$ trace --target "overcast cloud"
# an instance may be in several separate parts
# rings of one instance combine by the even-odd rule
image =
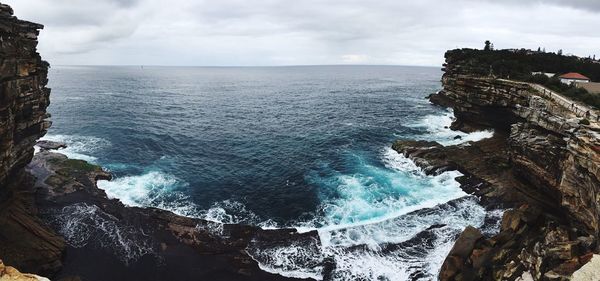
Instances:
[[[297,1],[283,0],[168,0],[2,0],[12,6],[19,18],[41,23],[46,25],[40,37],[39,49],[44,58],[54,64],[198,65],[293,65],[316,64],[368,64],[441,65],[445,50],[460,47],[482,47],[484,41],[490,39],[498,49],[522,47],[534,49],[540,46],[551,52],[559,49],[581,56],[600,55],[600,1],[518,0],[421,0],[417,1],[387,0],[369,1],[361,0]]]

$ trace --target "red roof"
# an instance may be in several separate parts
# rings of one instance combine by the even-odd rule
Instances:
[[[559,78],[569,79],[584,80],[591,80],[591,79],[579,73],[572,72],[570,73],[569,73],[559,76]]]

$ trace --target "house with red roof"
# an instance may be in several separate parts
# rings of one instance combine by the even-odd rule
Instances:
[[[579,73],[573,72],[565,74],[558,76],[562,83],[566,84],[583,83],[588,83],[592,80],[591,79]]]

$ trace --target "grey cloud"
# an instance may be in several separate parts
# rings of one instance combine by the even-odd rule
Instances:
[[[497,47],[545,47],[549,50],[561,49],[585,56],[596,53],[600,40],[596,30],[600,20],[596,13],[600,8],[600,2],[578,0],[567,3],[556,0],[529,1],[525,0],[456,0],[452,1],[438,0],[405,1],[391,0],[368,1],[360,0],[307,0],[303,1],[271,0],[250,1],[242,0],[121,0],[8,0],[19,17],[45,24],[39,49],[49,60],[64,64],[129,64],[250,65],[364,63],[440,65],[445,50],[457,47],[480,47],[485,39],[493,40]]]
[[[499,0],[501,1],[493,0],[486,0],[486,1],[498,3],[498,2],[503,3],[517,4],[522,6],[527,5],[540,5],[547,4],[566,7],[594,12],[600,12],[600,1],[596,0],[572,0],[568,1],[562,0]],[[474,1],[479,1],[477,0],[471,0]]]

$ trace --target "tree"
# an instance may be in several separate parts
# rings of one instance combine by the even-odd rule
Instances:
[[[537,52],[540,53],[541,51],[541,47],[538,47]]]
[[[485,44],[484,50],[486,51],[490,51],[491,49],[491,43],[488,39],[487,41],[486,39]]]
[[[563,50],[561,49],[559,49],[557,53],[560,57],[561,56],[563,55]]]

